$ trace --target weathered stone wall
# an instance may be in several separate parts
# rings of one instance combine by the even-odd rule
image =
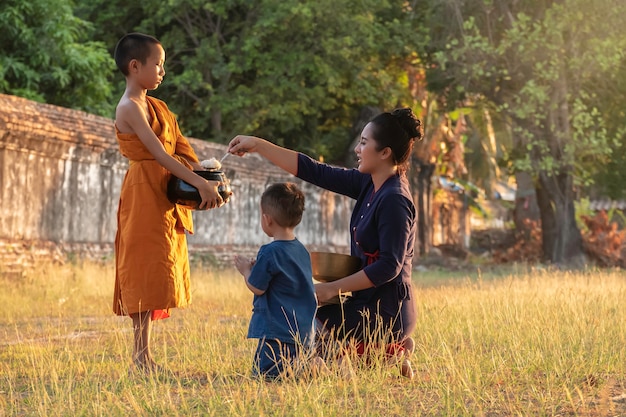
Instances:
[[[34,102],[14,96],[0,95],[0,261],[5,267],[30,248],[43,248],[102,256],[110,255],[116,231],[116,214],[120,188],[128,162],[119,154],[112,120],[82,112]],[[346,252],[348,243],[348,225],[352,202],[348,199],[303,183],[255,155],[249,155],[243,158],[230,157],[225,160],[223,169],[232,182],[234,196],[228,204],[217,210],[194,212],[196,233],[189,237],[190,250],[220,262],[233,253],[255,253],[259,245],[270,242],[261,229],[258,205],[261,193],[268,184],[279,181],[295,181],[302,187],[307,197],[305,215],[302,223],[296,230],[298,238],[312,250],[333,250]],[[221,157],[227,148],[223,145],[190,139],[200,158]]]

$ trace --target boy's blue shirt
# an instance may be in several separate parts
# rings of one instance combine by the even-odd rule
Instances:
[[[313,322],[317,305],[313,286],[310,254],[301,242],[296,239],[290,241],[282,240],[276,240],[261,247],[258,253],[256,262],[253,266],[248,280],[251,285],[266,292],[260,296],[254,295],[253,312],[248,331],[248,338],[258,338],[275,339],[287,343],[309,343],[312,336]]]

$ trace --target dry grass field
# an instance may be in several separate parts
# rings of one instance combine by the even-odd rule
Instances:
[[[252,297],[234,270],[219,271],[195,268],[192,278],[194,300],[191,308],[173,311],[172,318],[155,323],[153,339],[156,360],[171,372],[157,377],[128,374],[132,332],[129,319],[112,315],[113,265],[75,262],[64,265],[42,265],[20,276],[0,275],[0,416],[454,416],[626,416],[626,271],[595,270],[572,272],[517,267],[494,273],[415,273],[415,295],[421,316],[415,333],[416,349],[411,358],[416,374],[412,381],[401,377],[397,368],[374,358],[368,364],[355,364],[350,379],[332,365],[329,375],[270,383],[249,377],[255,341],[245,339]]]

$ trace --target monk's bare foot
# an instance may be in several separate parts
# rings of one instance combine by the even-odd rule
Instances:
[[[165,372],[164,368],[158,365],[151,359],[146,359],[142,360],[136,359],[131,366],[129,373],[140,373],[146,375],[157,374],[157,373],[161,374]]]

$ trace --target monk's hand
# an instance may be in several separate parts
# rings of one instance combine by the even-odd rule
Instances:
[[[218,186],[220,183],[216,181],[206,181],[198,190],[200,194],[202,200],[198,208],[202,210],[217,208],[224,204],[224,201],[218,191]]]

